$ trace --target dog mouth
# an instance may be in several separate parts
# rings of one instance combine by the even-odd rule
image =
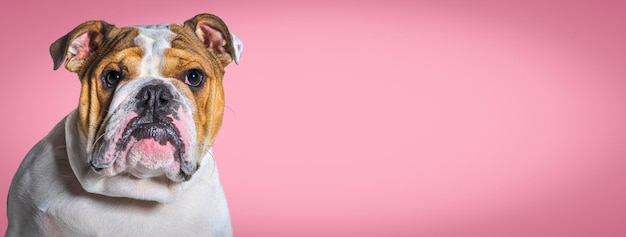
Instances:
[[[166,88],[157,86],[146,86],[133,98],[128,100],[124,107],[131,108],[114,113],[106,123],[107,125],[103,137],[96,145],[90,161],[91,166],[95,172],[109,177],[124,173],[127,173],[137,178],[154,178],[165,176],[171,180],[177,182],[189,180],[195,171],[196,166],[192,158],[193,156],[191,146],[195,136],[191,131],[193,121],[188,113],[184,112],[180,104]]]
[[[168,144],[174,148],[173,155],[174,160],[178,162],[180,166],[180,176],[185,180],[189,179],[193,173],[193,164],[185,159],[185,145],[181,139],[180,131],[170,122],[165,122],[161,121],[144,123],[145,118],[137,117],[131,120],[124,133],[124,135],[117,145],[118,147],[116,156],[118,156],[121,151],[128,149],[130,143],[140,143],[143,141],[154,142],[161,146],[167,146]],[[172,118],[164,117],[170,120]]]
[[[91,165],[94,171],[98,172],[116,165],[116,163],[123,163],[130,168],[129,172],[139,178],[149,178],[164,173],[171,179],[175,181],[189,180],[194,172],[194,166],[192,162],[186,159],[186,153],[185,144],[181,138],[181,134],[178,128],[171,122],[172,118],[168,116],[158,120],[138,116],[133,118],[127,123],[126,127],[115,145],[115,150],[111,159],[96,159],[91,161]],[[174,176],[172,169],[178,169]]]
[[[182,159],[184,156],[184,145],[181,139],[179,130],[171,123],[171,118],[164,117],[170,121],[166,122],[162,121],[146,121],[148,118],[139,116],[132,119],[128,124],[122,136],[117,145],[117,152],[116,156],[127,147],[132,137],[137,141],[141,141],[147,139],[153,140],[161,145],[166,145],[168,142],[173,145],[176,150],[177,159]]]

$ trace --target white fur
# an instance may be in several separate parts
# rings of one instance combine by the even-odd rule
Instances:
[[[234,60],[236,64],[239,64],[240,59],[244,48],[244,44],[243,43],[235,34],[231,32],[231,36],[232,40]]]
[[[8,199],[9,225],[5,236],[187,236],[233,236],[226,199],[212,157],[205,157],[200,171],[193,176],[194,185],[189,185],[183,195],[175,202],[168,204],[124,198],[118,198],[89,193],[84,190],[74,175],[68,156],[76,151],[78,146],[82,146],[76,127],[76,110],[62,121],[41,141],[28,153],[13,180]],[[77,170],[85,172],[88,166],[83,165]],[[133,184],[121,182],[116,185],[131,185]],[[142,185],[135,184],[135,188],[142,188]]]

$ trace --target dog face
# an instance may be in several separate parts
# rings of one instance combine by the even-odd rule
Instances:
[[[103,21],[91,21],[83,23],[51,45],[50,50],[56,70],[62,63],[70,71],[77,73],[81,83],[81,88],[76,125],[80,139],[85,144],[83,161],[91,167],[87,175],[76,175],[86,190],[111,196],[146,197],[147,193],[137,194],[130,188],[104,186],[100,188],[93,179],[102,180],[110,179],[127,180],[114,184],[134,186],[143,179],[152,179],[154,185],[164,185],[163,189],[171,191],[172,185],[191,179],[208,153],[222,122],[224,95],[222,84],[225,66],[233,61],[238,62],[243,46],[240,40],[229,32],[222,20],[213,15],[200,14],[180,25],[175,24],[126,27],[118,28]]]

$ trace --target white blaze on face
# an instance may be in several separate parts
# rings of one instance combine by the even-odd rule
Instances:
[[[144,52],[140,69],[140,73],[139,77],[146,77],[163,78],[161,71],[163,60],[163,56],[164,50],[171,47],[170,43],[173,38],[174,34],[169,28],[167,24],[163,24],[161,25],[135,26],[140,32],[138,36],[134,40],[135,44],[143,48]]]

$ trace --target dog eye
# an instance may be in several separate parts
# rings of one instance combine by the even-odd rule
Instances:
[[[197,69],[193,69],[191,70],[190,70],[185,73],[185,77],[184,79],[186,84],[190,85],[188,86],[196,87],[200,86],[204,80],[206,76],[205,75],[201,70]]]
[[[114,87],[121,81],[122,77],[121,73],[120,72],[111,70],[105,73],[102,79],[106,87],[109,88],[109,89]]]

